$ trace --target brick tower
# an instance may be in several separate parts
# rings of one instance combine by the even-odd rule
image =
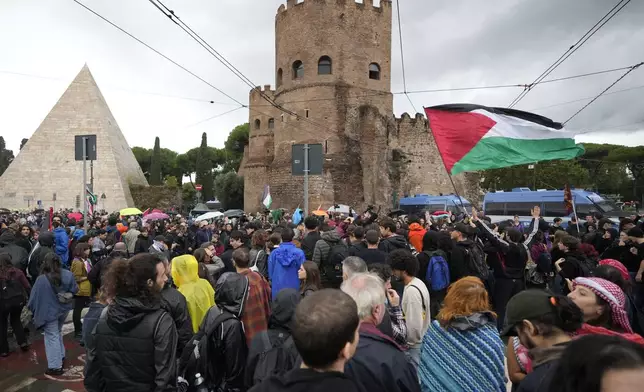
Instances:
[[[275,207],[292,208],[300,204],[303,196],[302,177],[291,177],[291,145],[299,143],[322,143],[325,153],[324,174],[310,177],[310,206],[315,209],[320,204],[327,207],[334,202],[357,206],[385,201],[372,191],[379,185],[374,172],[385,170],[387,122],[380,121],[379,127],[374,124],[367,130],[360,123],[360,118],[372,112],[382,119],[393,118],[391,86],[391,45],[392,9],[390,0],[357,2],[353,0],[288,0],[287,4],[279,7],[276,17],[276,89],[272,91],[269,85],[250,91],[250,140],[242,173],[245,178],[245,209],[254,210],[260,207],[259,199],[265,184],[270,184]],[[299,116],[290,115],[272,106],[261,96],[260,92],[273,99],[279,105]]]

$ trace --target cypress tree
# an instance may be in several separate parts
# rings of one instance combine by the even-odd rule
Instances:
[[[150,169],[149,184],[152,185],[162,185],[161,163],[160,148],[160,141],[159,137],[156,137],[153,152],[151,159]]]
[[[213,199],[214,187],[213,183],[214,181],[212,171],[213,167],[212,158],[210,155],[210,149],[207,144],[207,135],[204,131],[202,135],[202,139],[197,156],[196,169],[196,183],[202,185],[202,200],[205,202]]]

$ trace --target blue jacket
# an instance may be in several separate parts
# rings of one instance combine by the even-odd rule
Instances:
[[[61,269],[61,286],[53,289],[46,275],[40,275],[37,279],[33,286],[27,306],[33,313],[33,320],[35,328],[39,328],[50,322],[57,320],[61,315],[71,310],[73,306],[73,303],[65,304],[61,304],[58,300],[57,296],[54,291],[61,293],[68,292],[75,294],[78,290],[78,286],[72,273],[67,270]]]
[[[60,256],[62,264],[67,268],[69,263],[68,264],[69,256],[69,237],[63,227],[58,227],[53,230],[54,238],[54,250],[57,255]]]
[[[200,247],[202,243],[209,242],[211,237],[210,235],[209,237],[207,230],[203,229],[199,229],[196,233],[196,247],[198,248]]]
[[[305,260],[304,252],[296,247],[292,242],[284,242],[271,252],[268,261],[268,274],[272,284],[272,298],[274,301],[280,290],[287,288],[291,288],[299,291],[300,283],[298,276],[298,270]]]

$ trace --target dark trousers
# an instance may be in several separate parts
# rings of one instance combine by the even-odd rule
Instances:
[[[0,309],[0,353],[8,353],[9,349],[8,344],[8,327],[10,322],[18,344],[22,346],[27,343],[27,338],[20,319],[22,308],[22,306],[17,306],[7,309]]]
[[[91,301],[90,297],[82,296],[74,296],[73,316],[73,320],[75,335],[80,336],[82,332],[81,313],[83,309],[88,306]]]
[[[497,277],[494,286],[493,303],[494,309],[498,317],[497,322],[497,326],[500,331],[503,328],[505,320],[505,315],[507,304],[514,295],[525,289],[525,284],[523,279],[519,279],[501,278]]]
[[[430,315],[432,320],[434,320],[438,314],[441,308],[447,292],[447,288],[437,291],[430,291]]]

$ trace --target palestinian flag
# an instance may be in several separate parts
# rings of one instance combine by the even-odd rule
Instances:
[[[265,207],[266,209],[270,209],[270,207],[272,203],[272,198],[270,192],[270,187],[269,185],[265,185],[264,191],[262,195],[262,203]]]
[[[430,128],[447,171],[452,175],[468,171],[476,171],[532,163],[540,161],[576,158],[584,153],[583,146],[575,143],[574,133],[565,131],[563,125],[539,115],[512,109],[494,108],[471,104],[449,104],[425,108]]]

